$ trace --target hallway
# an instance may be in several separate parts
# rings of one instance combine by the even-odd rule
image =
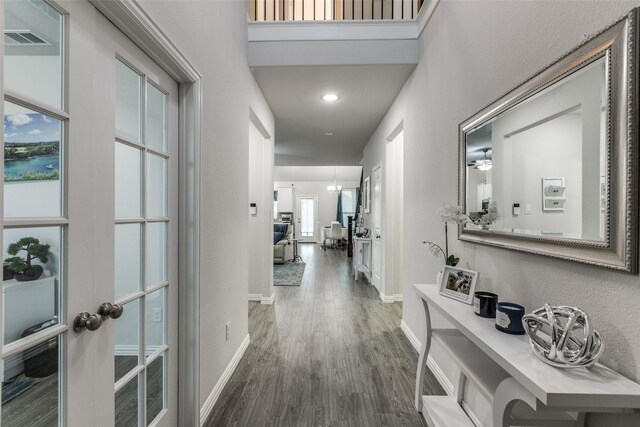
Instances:
[[[344,250],[322,250],[318,244],[305,244],[300,247],[301,256],[307,264],[301,286],[277,287],[274,306],[249,302],[249,328],[251,343],[235,372],[224,389],[205,425],[210,426],[412,426],[426,425],[413,404],[417,354],[400,329],[402,303],[384,304],[373,287],[364,280],[354,281],[350,262]],[[426,392],[430,394],[445,394],[430,372]]]

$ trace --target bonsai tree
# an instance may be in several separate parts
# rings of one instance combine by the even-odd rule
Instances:
[[[47,263],[50,248],[50,244],[41,244],[38,239],[31,237],[24,237],[17,242],[10,244],[7,251],[12,257],[6,258],[5,260],[8,264],[8,268],[15,273],[23,273],[32,268],[32,260],[37,259],[43,263]],[[26,252],[26,260],[17,255],[22,251]]]

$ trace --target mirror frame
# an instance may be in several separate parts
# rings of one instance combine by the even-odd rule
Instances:
[[[608,88],[608,115],[606,127],[606,153],[607,202],[604,241],[596,241],[544,236],[531,236],[492,230],[475,230],[459,227],[458,238],[464,241],[483,244],[613,269],[634,274],[638,273],[638,215],[637,178],[638,153],[637,116],[638,102],[637,29],[638,8],[595,35],[508,93],[459,125],[459,203],[466,213],[466,134],[552,85],[578,69],[602,57],[606,57],[606,76]]]

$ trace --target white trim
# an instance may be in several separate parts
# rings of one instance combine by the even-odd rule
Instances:
[[[248,30],[249,42],[280,41],[317,41],[322,40],[326,41],[339,40],[405,40],[417,39],[419,35],[418,23],[414,20],[359,20],[327,21],[319,20],[317,21],[252,21],[248,22]]]
[[[248,299],[249,301],[260,302],[262,298],[262,294],[248,294]]]
[[[381,292],[379,293],[380,299],[385,303],[403,302],[403,295],[401,294],[385,295],[384,293]]]
[[[483,427],[483,423],[480,421],[471,408],[464,400],[460,404],[464,411],[465,411],[466,415],[476,427]]]
[[[116,344],[114,350],[114,355],[119,356],[138,356],[139,352],[139,345],[120,345]],[[154,354],[160,350],[165,345],[149,345],[145,351],[145,355],[146,357],[150,356]]]
[[[275,293],[268,297],[261,297],[261,299],[260,301],[262,305],[270,305],[274,303],[275,299]]]
[[[428,355],[427,360],[427,365],[447,394],[449,396],[454,396],[454,388],[450,380],[446,376],[442,370],[431,356],[432,355]],[[402,318],[400,327],[416,351],[420,352],[421,343],[405,321]]]
[[[415,350],[419,352],[421,347],[421,343],[420,342],[416,336],[411,330],[406,322],[402,318],[400,326],[405,335],[408,339],[414,348]]]
[[[200,410],[200,420],[199,425],[203,426],[211,412],[216,402],[225,386],[232,375],[250,343],[250,336],[247,334],[245,338],[240,345],[238,349],[224,371]]]
[[[434,13],[440,1],[441,0],[430,0],[421,10],[418,15],[417,19],[418,35],[418,39],[422,34],[426,26],[430,20]]]

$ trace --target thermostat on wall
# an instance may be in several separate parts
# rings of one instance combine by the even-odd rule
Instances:
[[[514,216],[518,216],[520,213],[520,204],[518,203],[514,203],[513,206],[513,214]]]

